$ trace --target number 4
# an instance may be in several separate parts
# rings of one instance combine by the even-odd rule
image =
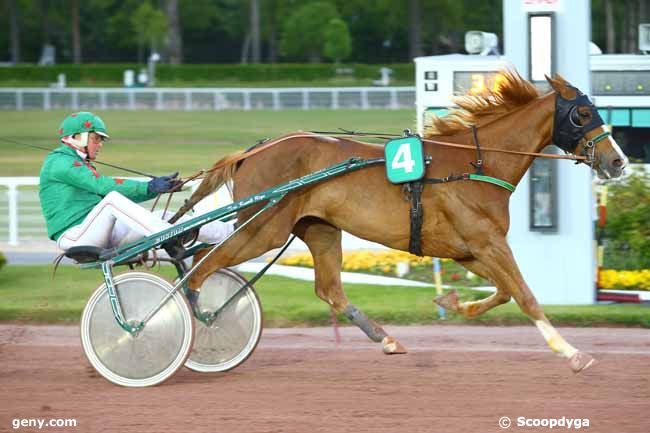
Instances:
[[[411,147],[409,143],[403,143],[398,149],[391,163],[391,168],[395,170],[403,169],[407,173],[411,173],[413,170],[416,163],[414,159],[412,158]]]

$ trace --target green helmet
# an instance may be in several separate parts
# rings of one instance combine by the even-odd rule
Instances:
[[[76,112],[78,113],[73,113],[66,117],[60,125],[58,132],[59,134],[59,139],[79,133],[81,134],[91,132],[95,132],[100,135],[107,138],[109,137],[104,123],[100,117],[90,112]]]

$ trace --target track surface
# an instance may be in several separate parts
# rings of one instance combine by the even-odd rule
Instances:
[[[589,419],[588,432],[650,432],[650,331],[642,329],[559,329],[569,342],[597,357],[599,363],[579,375],[572,375],[565,361],[550,352],[534,327],[493,327],[463,326],[391,327],[386,329],[411,351],[407,356],[385,356],[355,328],[341,328],[342,343],[336,345],[332,328],[266,329],[259,347],[245,364],[230,372],[219,374],[199,374],[184,369],[166,383],[148,389],[125,389],[111,384],[93,372],[82,351],[77,327],[0,325],[0,431],[39,431],[33,428],[12,429],[13,418],[75,418],[77,428],[44,428],[40,431],[145,433],[150,432],[366,432],[500,432],[499,417],[509,416],[513,424],[507,431],[575,431],[564,427],[517,427],[517,417]]]

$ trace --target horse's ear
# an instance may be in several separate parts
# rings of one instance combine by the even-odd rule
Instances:
[[[556,80],[565,85],[567,85],[571,84],[558,73],[556,73],[555,76],[555,80]]]
[[[558,74],[556,74],[554,78],[551,78],[546,75],[544,76],[554,90],[564,98],[564,99],[571,100],[577,97],[577,93],[575,89],[571,87],[568,81]]]

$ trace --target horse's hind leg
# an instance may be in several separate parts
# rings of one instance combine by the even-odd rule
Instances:
[[[317,296],[327,303],[338,313],[342,313],[363,331],[373,341],[382,343],[384,354],[399,354],[406,353],[406,349],[394,338],[390,336],[377,324],[368,318],[365,314],[350,303],[343,291],[340,276],[342,259],[341,244],[341,230],[317,218],[305,218],[298,223],[294,229],[294,233],[298,235],[308,246],[314,260],[315,282],[315,289]]]

